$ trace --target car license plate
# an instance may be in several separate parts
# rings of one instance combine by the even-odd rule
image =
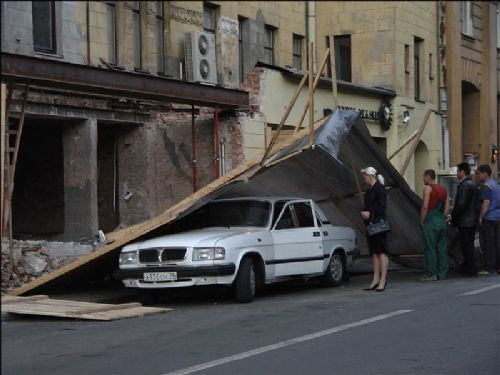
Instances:
[[[145,272],[143,275],[144,281],[148,281],[152,282],[159,281],[173,281],[177,280],[177,272]]]

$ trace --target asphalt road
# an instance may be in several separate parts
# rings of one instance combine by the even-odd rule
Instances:
[[[390,272],[388,289],[382,293],[362,291],[369,282],[369,275],[355,276],[342,288],[324,288],[314,284],[291,283],[268,287],[252,304],[235,304],[228,293],[217,289],[186,291],[162,301],[159,305],[174,308],[170,312],[140,318],[109,322],[96,322],[40,318],[21,318],[2,323],[2,374],[203,374],[500,374],[500,276],[469,278],[452,276],[447,280],[429,283],[418,282],[419,273],[412,271]]]

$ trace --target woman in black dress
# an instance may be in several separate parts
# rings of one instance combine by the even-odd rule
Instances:
[[[384,186],[384,178],[372,167],[368,167],[361,170],[364,181],[368,188],[364,197],[364,206],[361,214],[366,226],[371,222],[377,223],[380,219],[385,219],[386,201],[387,203],[386,192]],[[370,285],[366,290],[384,291],[387,284],[386,278],[388,266],[388,255],[387,232],[383,232],[367,237],[369,252],[372,257],[373,265],[373,279]]]

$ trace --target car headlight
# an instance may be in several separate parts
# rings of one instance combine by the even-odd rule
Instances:
[[[220,260],[225,258],[225,249],[221,247],[199,247],[193,249],[193,254],[192,261],[214,260]]]
[[[119,265],[124,265],[133,264],[137,263],[137,251],[130,251],[128,252],[124,252],[120,254],[119,261]]]

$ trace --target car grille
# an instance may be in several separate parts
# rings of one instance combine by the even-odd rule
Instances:
[[[181,261],[185,259],[187,248],[154,248],[152,249],[144,249],[139,251],[139,262],[145,264],[149,263],[172,262]]]

